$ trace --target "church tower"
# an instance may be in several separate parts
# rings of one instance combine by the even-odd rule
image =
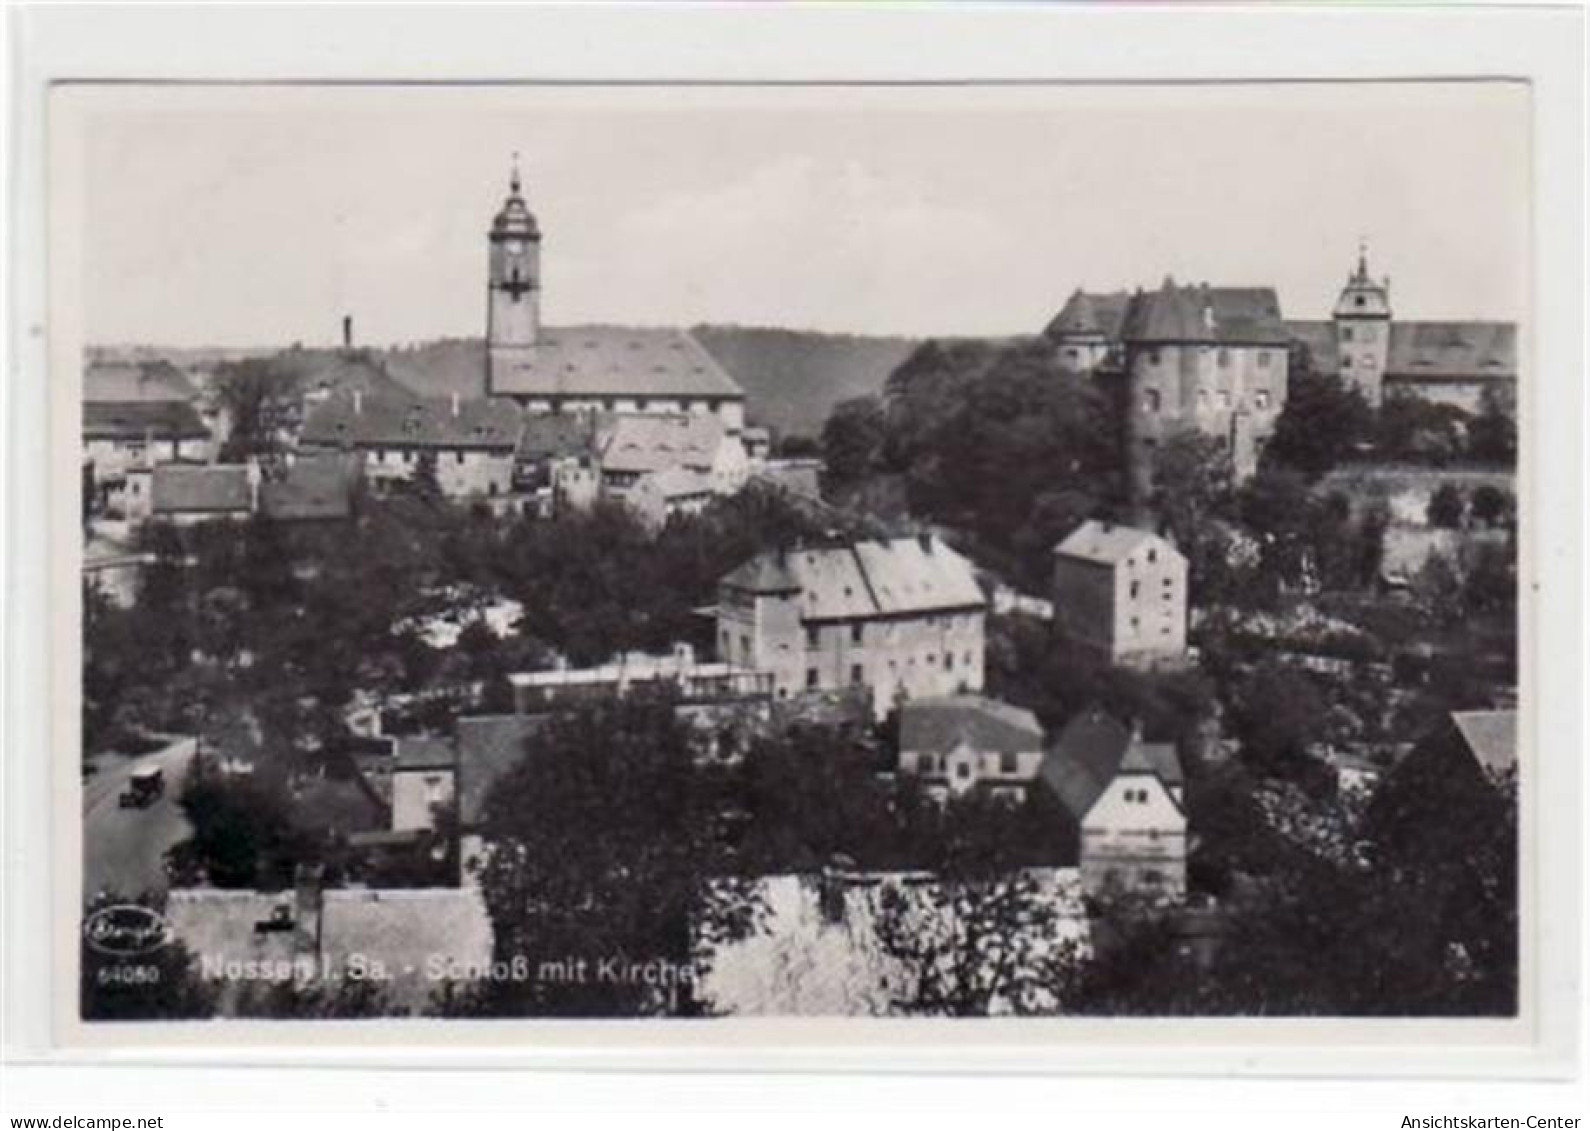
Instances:
[[[1365,246],[1361,242],[1357,266],[1340,295],[1333,314],[1340,376],[1344,381],[1360,390],[1371,406],[1378,407],[1382,399],[1382,383],[1387,364],[1392,314],[1389,302],[1389,277],[1376,282],[1369,276]]]
[[[487,354],[487,391],[493,391],[498,373],[524,355],[536,344],[540,328],[540,231],[521,193],[521,183],[516,154],[511,175],[509,195],[495,217],[489,234]]]

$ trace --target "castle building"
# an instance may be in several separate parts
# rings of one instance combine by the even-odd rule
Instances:
[[[983,689],[986,601],[967,559],[931,535],[916,537],[768,551],[739,566],[720,581],[716,614],[719,658],[742,667],[773,673],[773,693],[782,700],[804,693],[864,689],[879,720],[901,701]]]
[[[1397,321],[1391,307],[1389,278],[1374,279],[1369,272],[1366,250],[1361,247],[1358,262],[1343,288],[1329,321],[1287,321],[1287,332],[1305,353],[1314,372],[1337,375],[1361,391],[1373,407],[1390,397],[1412,396],[1478,413],[1490,396],[1509,409],[1515,403],[1518,372],[1516,324],[1496,321]]]
[[[484,392],[489,396],[510,398],[527,410],[535,413],[597,412],[715,415],[730,432],[737,433],[744,427],[745,392],[688,332],[675,329],[640,329],[604,326],[546,327],[541,322],[541,230],[525,200],[517,167],[511,177],[509,195],[494,219],[488,235],[487,340]]]
[[[1188,560],[1167,540],[1146,530],[1089,519],[1055,547],[1053,574],[1053,622],[1056,634],[1117,665],[1147,667],[1180,662],[1185,657],[1188,610]]]

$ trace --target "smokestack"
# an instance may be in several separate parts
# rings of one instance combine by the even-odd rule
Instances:
[[[342,320],[342,342],[344,350],[351,350],[353,346],[353,319],[351,315],[345,315]]]

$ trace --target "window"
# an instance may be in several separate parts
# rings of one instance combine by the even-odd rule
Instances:
[[[851,643],[858,645],[863,642],[863,626],[860,622],[852,625],[851,632]]]
[[[1161,401],[1160,392],[1156,389],[1148,389],[1144,391],[1143,402],[1143,411],[1152,413],[1160,411]]]
[[[1073,347],[1069,347],[1064,350],[1064,355],[1067,360],[1076,361],[1079,355],[1077,349]]]
[[[1131,599],[1135,599],[1139,596],[1140,584],[1138,581],[1134,580],[1130,582],[1129,591],[1129,595]]]
[[[806,686],[809,690],[818,688],[819,674],[817,668],[808,668],[806,675]]]
[[[969,778],[971,773],[971,768],[969,763],[963,761],[957,764],[956,769],[956,777],[963,780]]]
[[[1150,547],[1147,552],[1146,556],[1149,563],[1153,563],[1157,562],[1157,548],[1153,547]]]
[[[1350,326],[1343,326],[1341,330],[1341,340],[1349,342],[1353,340],[1353,328]]]
[[[455,464],[462,465],[465,461],[465,454],[462,450],[455,453]]]
[[[1228,367],[1231,359],[1230,350],[1227,348],[1220,348],[1218,352],[1218,364],[1222,367]]]
[[[1360,294],[1354,297],[1354,306],[1360,308],[1364,307],[1367,304],[1364,296]]]
[[[751,644],[751,639],[749,635],[741,635],[742,654],[748,658],[750,657],[752,649]]]
[[[944,655],[944,666],[946,671],[953,671],[955,666],[953,653],[947,652]]]
[[[864,669],[862,664],[853,664],[851,670],[851,683],[858,686],[864,682]]]
[[[1268,391],[1260,389],[1255,394],[1255,399],[1256,407],[1262,410],[1267,410],[1270,406],[1270,395]]]
[[[1149,350],[1148,356],[1150,365],[1158,365],[1161,360],[1161,353],[1159,348],[1156,347]]]
[[[808,648],[817,648],[819,645],[819,628],[814,625],[806,627],[806,640]]]
[[[1017,755],[1013,752],[1002,752],[1000,755],[1000,772],[1007,775],[1015,774],[1018,768]]]
[[[649,403],[647,399],[643,397],[637,399],[635,403],[637,411],[642,412],[647,411]]]
[[[1269,368],[1271,363],[1271,355],[1269,350],[1260,350],[1257,355],[1259,368]]]

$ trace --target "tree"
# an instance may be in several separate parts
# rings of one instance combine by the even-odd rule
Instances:
[[[1447,529],[1456,529],[1462,526],[1466,510],[1466,506],[1461,492],[1455,484],[1448,482],[1443,482],[1432,495],[1427,508],[1427,519],[1431,526]]]
[[[295,410],[296,382],[290,374],[265,359],[246,359],[241,361],[224,363],[218,368],[216,386],[219,403],[230,424],[230,431],[220,453],[222,462],[241,462],[252,457],[269,461],[280,455],[281,439]]]
[[[1308,756],[1308,747],[1324,735],[1327,703],[1312,679],[1275,659],[1267,659],[1244,675],[1233,690],[1229,715],[1230,730],[1241,746],[1244,759],[1251,766],[1264,772],[1286,776],[1299,774]]]
[[[1517,456],[1517,424],[1509,405],[1503,396],[1493,387],[1487,387],[1482,396],[1480,414],[1469,423],[1469,454],[1475,460],[1503,465],[1510,468],[1515,465]]]
[[[1482,483],[1474,489],[1470,499],[1470,514],[1474,521],[1489,527],[1510,527],[1516,520],[1516,501],[1512,493],[1488,483]]]
[[[1443,466],[1462,457],[1466,453],[1468,414],[1456,406],[1431,402],[1417,396],[1395,395],[1388,397],[1380,407],[1375,429],[1375,443],[1378,455],[1383,459],[1438,466]]]
[[[836,405],[823,428],[821,444],[825,472],[832,487],[841,488],[857,482],[875,467],[881,451],[885,433],[884,409],[877,397],[860,397],[843,401]]]
[[[1294,350],[1288,378],[1286,402],[1276,422],[1275,431],[1264,453],[1266,460],[1316,478],[1350,458],[1360,443],[1368,437],[1372,424],[1372,413],[1361,392],[1335,375],[1315,373],[1306,361],[1307,350]]]
[[[483,834],[492,848],[479,878],[493,924],[496,958],[526,971],[559,970],[564,975],[493,982],[476,1006],[483,1011],[516,1015],[628,1015],[687,1014],[694,1011],[695,939],[703,921],[732,924],[745,909],[713,881],[728,870],[721,846],[722,804],[709,773],[697,771],[691,735],[666,703],[625,703],[560,716],[527,742],[524,757],[487,796]],[[658,972],[656,979],[601,976],[603,962],[627,971],[634,964]]]

